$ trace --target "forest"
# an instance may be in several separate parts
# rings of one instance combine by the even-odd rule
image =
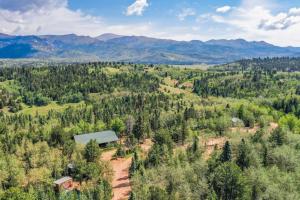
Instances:
[[[128,193],[123,195],[123,199],[138,200],[192,200],[196,199],[211,200],[273,200],[300,199],[300,58],[260,58],[213,66],[206,68],[164,65],[151,65],[115,62],[67,63],[53,63],[38,65],[0,66],[0,200],[105,200],[116,199],[118,188],[114,183],[116,176],[113,161],[129,161],[128,174]],[[101,148],[93,139],[86,146],[75,144],[74,136],[103,130],[114,130],[121,141]],[[56,191],[53,185],[54,181],[65,176],[70,176],[80,185],[79,189],[68,191]],[[111,160],[103,159],[109,152],[113,152]]]

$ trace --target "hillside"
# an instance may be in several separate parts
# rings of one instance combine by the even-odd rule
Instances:
[[[57,58],[83,60],[89,59],[105,61],[120,61],[140,63],[151,63],[155,64],[159,63],[170,64],[193,64],[197,63],[216,64],[231,62],[239,59],[259,57],[280,57],[285,56],[292,57],[296,57],[300,55],[300,48],[290,47],[279,47],[263,42],[250,42],[242,39],[232,40],[212,40],[205,42],[196,40],[192,41],[178,41],[152,38],[141,36],[126,36],[110,34],[104,34],[98,37],[80,36],[74,34],[64,35],[25,36],[16,36],[0,34],[0,58]]]
[[[197,199],[201,200],[214,199],[300,199],[300,102],[299,67],[300,59],[292,58],[243,60],[226,65],[212,66],[207,69],[177,67],[165,65],[153,65],[100,62],[57,64],[53,63],[40,65],[39,63],[5,67],[0,62],[0,200],[103,200],[137,199],[142,200]],[[108,136],[103,136],[84,144],[74,138],[80,135],[90,133],[96,134],[103,131],[112,133],[119,137],[119,142],[101,143]],[[58,183],[72,179],[62,185]]]

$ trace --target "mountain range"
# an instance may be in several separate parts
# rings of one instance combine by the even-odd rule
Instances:
[[[230,40],[210,40],[205,42],[197,40],[187,41],[179,41],[153,38],[141,36],[126,36],[111,34],[107,33],[98,37],[80,36],[74,34],[64,35],[41,35],[19,36],[0,34],[0,58],[7,58],[11,59],[22,58],[27,58],[48,59],[52,58],[69,59],[74,59],[78,60],[83,59],[88,59],[106,61],[119,61],[139,63],[182,64],[198,64],[202,63],[209,64],[218,64],[230,62],[244,58],[265,57],[296,57],[300,56],[300,48],[296,47],[280,47],[262,41],[258,42],[254,41],[247,41],[242,39]]]

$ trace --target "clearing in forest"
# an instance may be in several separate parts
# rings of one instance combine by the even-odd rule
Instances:
[[[202,139],[201,138],[202,144],[203,148],[204,146],[204,151],[203,156],[205,160],[208,160],[214,151],[214,150],[219,149],[217,150],[222,149],[225,144],[225,143],[227,140],[231,141],[233,140],[240,139],[239,137],[237,138],[233,138],[229,139],[226,137],[212,137],[214,138]],[[241,136],[246,136],[253,135],[259,128],[260,127],[256,126],[252,128],[244,128],[246,127],[240,128],[232,128],[229,130],[233,133],[238,133],[240,137]],[[267,133],[269,134],[275,129],[278,127],[278,124],[273,122],[271,122],[268,127],[267,129]]]

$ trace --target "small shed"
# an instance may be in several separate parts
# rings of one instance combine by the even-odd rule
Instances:
[[[232,121],[232,126],[234,127],[238,127],[243,126],[244,123],[243,122],[241,119],[234,117],[233,117],[231,121]]]
[[[54,182],[55,186],[57,191],[60,191],[65,190],[63,191],[73,190],[73,181],[72,177],[66,176],[67,177],[63,177],[55,181]]]
[[[96,140],[97,143],[102,146],[106,146],[107,144],[117,142],[119,139],[114,131],[109,130],[100,132],[86,134],[80,135],[78,135],[74,136],[75,141],[77,144],[81,144],[86,145],[89,141],[94,140]]]

